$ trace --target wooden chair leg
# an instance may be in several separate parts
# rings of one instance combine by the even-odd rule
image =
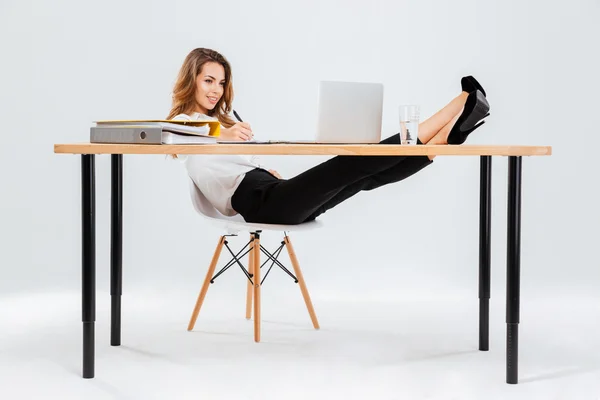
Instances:
[[[247,284],[246,309],[246,320],[251,318],[252,303],[252,299],[253,289],[252,284],[248,279]],[[251,276],[255,273],[253,272],[254,268],[254,255],[251,244],[251,249],[249,253],[249,259],[248,265],[249,263],[248,271]],[[251,239],[254,237],[251,233]]]
[[[284,237],[284,241],[296,276],[307,308],[312,322],[315,329],[319,329],[320,328],[305,282],[296,255],[289,237],[286,234]]]
[[[206,274],[206,276],[190,320],[188,326],[188,331],[193,330],[195,324],[201,307],[207,292],[212,277],[214,273],[215,268],[219,259],[222,248],[225,240],[225,236],[221,236],[219,240],[218,244],[215,250],[211,263]]]
[[[253,250],[253,269],[254,277],[253,275],[254,293],[254,339],[256,343],[260,342],[261,326],[261,287],[260,254],[260,233],[254,233]]]

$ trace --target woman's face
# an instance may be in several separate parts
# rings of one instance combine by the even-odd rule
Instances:
[[[225,72],[223,66],[215,62],[206,62],[196,80],[196,89],[195,98],[199,109],[198,111],[204,114],[208,114],[208,111],[213,109],[223,95],[225,83]]]

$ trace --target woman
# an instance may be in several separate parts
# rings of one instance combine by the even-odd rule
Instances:
[[[224,215],[231,216],[239,213],[248,222],[280,224],[299,224],[311,220],[362,190],[369,190],[407,178],[432,163],[434,156],[337,156],[290,179],[283,179],[276,171],[265,169],[256,156],[250,157],[234,155],[196,155],[187,157],[184,161],[189,175],[196,185],[216,209]],[[199,48],[192,51],[185,59],[174,88],[172,109],[167,119],[203,120],[208,119],[218,119],[222,125],[221,136],[223,140],[248,140],[254,137],[249,123],[235,122],[229,115],[232,110],[233,93],[231,68],[227,60],[215,50]],[[462,92],[440,111],[419,125],[418,144],[462,144],[471,132],[484,123],[483,119],[488,115],[489,107],[483,88],[473,77],[469,76],[461,79]],[[395,134],[380,143],[399,144],[399,135]]]

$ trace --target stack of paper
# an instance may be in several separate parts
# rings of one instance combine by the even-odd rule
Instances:
[[[164,120],[137,120],[129,121],[97,121],[95,127],[91,127],[90,132],[90,142],[95,143],[119,143],[142,144],[209,144],[216,143],[217,136],[219,136],[220,125],[218,121],[186,121]]]

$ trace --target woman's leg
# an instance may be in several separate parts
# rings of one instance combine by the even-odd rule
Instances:
[[[426,120],[419,124],[419,132],[418,136],[422,143],[427,143],[438,134],[441,129],[451,122],[452,119],[459,116],[463,109],[469,94],[463,91],[449,103],[435,114]]]
[[[448,137],[452,129],[460,116],[460,113],[450,120],[445,126],[441,128],[438,132],[428,143],[429,144],[444,145],[448,145]]]
[[[252,182],[253,177],[246,177],[232,198],[233,208],[240,212],[248,222],[292,224],[302,223],[331,208],[362,190],[369,190],[404,179],[412,175],[431,163],[431,157],[423,156],[337,156],[304,172],[290,180],[268,181]],[[466,92],[456,97],[442,110],[420,125],[419,139],[421,143],[434,144],[443,144],[451,128],[460,114],[466,98]],[[397,134],[381,142],[399,144],[399,138]],[[250,207],[243,203],[249,201],[256,203]],[[424,123],[425,131],[420,130]],[[432,132],[436,126],[438,131]]]
[[[313,220],[320,215],[340,204],[361,191],[369,191],[393,183],[403,180],[415,174],[430,164],[431,160],[424,156],[408,156],[394,168],[387,170],[364,179],[346,187],[335,196],[325,203],[320,206],[303,221],[305,222]]]
[[[425,156],[337,156],[306,171],[288,180],[279,180],[263,170],[256,170],[248,173],[237,189],[232,198],[232,207],[249,222],[296,224],[304,222],[316,212],[320,215],[323,205],[329,204],[326,209],[331,208],[360,191],[369,187],[373,188],[403,179],[411,175],[432,162]],[[395,134],[380,143],[386,144],[399,144],[399,135]],[[390,170],[385,179],[390,181],[385,182],[376,177],[368,179],[386,170]],[[402,165],[408,159],[412,159],[405,171]]]
[[[321,206],[312,214],[308,217],[306,221],[313,220],[319,215],[348,199],[361,191],[369,191],[388,184],[398,182],[407,178],[418,172],[430,164],[423,156],[408,156],[399,161],[396,165],[388,169],[367,177],[346,187],[335,196]],[[423,144],[437,144],[442,145],[447,144],[447,140],[449,133],[459,116],[457,115],[433,136],[430,141]],[[400,144],[399,136],[395,135],[385,140],[391,144]],[[428,160],[432,160],[435,156],[428,156]]]
[[[434,135],[427,143],[433,145],[448,145],[448,137],[450,132],[460,116],[460,112],[454,117]],[[427,157],[431,160],[435,159],[435,155],[430,155]]]

